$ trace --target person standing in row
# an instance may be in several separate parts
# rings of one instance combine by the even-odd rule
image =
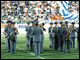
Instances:
[[[32,21],[32,26],[29,27],[30,37],[30,47],[32,51],[33,49],[33,35],[32,35],[34,27],[34,21]]]
[[[9,39],[11,27],[11,21],[9,21],[11,20],[7,21],[7,25],[4,29],[4,32],[3,32],[5,36],[6,40],[6,47],[8,52],[10,52],[10,39]]]
[[[79,27],[76,28],[77,36],[77,47],[79,51]],[[79,24],[79,23],[78,22],[78,24]]]
[[[58,37],[59,49],[61,51],[63,51],[63,22],[60,22],[60,26],[62,26],[58,28]]]
[[[63,29],[63,38],[64,48],[64,52],[65,54],[68,46],[68,53],[72,53],[70,51],[70,26],[69,28],[68,23],[69,22],[65,21],[65,27]]]
[[[10,39],[10,46],[11,54],[15,53],[14,54],[16,53],[16,44],[17,38],[17,34],[19,34],[18,30],[15,26],[15,22],[12,22],[11,26]]]
[[[43,53],[43,46],[44,38],[44,34],[45,33],[41,34],[41,40],[40,49],[40,53]],[[47,30],[43,27],[44,25],[44,23],[39,22],[38,26],[43,30],[41,31],[45,31]]]
[[[26,34],[27,42],[26,46],[29,50],[29,46],[30,34],[29,30],[30,24],[30,22],[27,22],[27,26],[25,30],[27,33]]]
[[[71,31],[70,30],[71,34],[70,33],[71,41],[71,49],[73,45],[73,48],[75,48],[75,39],[76,35],[75,37],[76,27],[73,25],[76,23],[72,22]]]
[[[38,26],[38,21],[35,22],[35,28],[34,26],[33,33],[34,37],[35,37],[33,41],[34,43],[35,52],[35,56],[40,56],[40,50],[41,38],[41,34],[43,34],[43,32],[41,28],[41,27]]]
[[[49,46],[50,48],[54,48],[54,44],[53,37],[53,31],[52,33],[53,27],[53,23],[51,21],[50,26],[48,29],[49,37]]]
[[[41,28],[43,32],[43,34],[41,34],[41,46],[40,53],[43,53],[43,48],[44,36],[44,30],[46,33],[46,30],[43,26],[45,25],[44,22],[41,24]]]
[[[53,27],[53,31],[54,35],[55,44],[54,47],[55,45],[54,49],[57,50],[58,50],[58,22],[55,22],[55,27]]]

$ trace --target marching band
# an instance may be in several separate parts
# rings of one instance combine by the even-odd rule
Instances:
[[[60,28],[58,25],[58,22],[55,22],[55,26],[53,28],[53,22],[50,23],[50,27],[48,28],[49,38],[49,47],[55,49],[55,50],[59,50],[65,53],[66,53],[67,47],[68,49],[68,53],[71,53],[70,48],[73,48],[71,47],[75,48],[75,32],[77,32],[77,43],[78,45],[77,46],[79,51],[79,27],[76,28],[74,25],[76,23],[72,22],[72,26],[70,26],[68,25],[68,21],[65,21],[65,26],[63,26],[63,22],[61,20],[60,24]],[[31,24],[32,22],[32,26],[30,26],[30,22],[28,20],[27,25],[27,27],[25,29],[26,33],[27,31],[26,36],[27,41],[26,46],[28,50],[30,46],[30,49],[34,51],[35,52],[35,56],[40,56],[40,53],[43,53],[43,47],[44,37],[44,33],[43,32],[47,30],[42,26],[46,25],[43,23],[41,23],[37,21],[32,21]],[[15,26],[14,28],[15,23],[11,21],[7,21],[7,25],[4,30],[4,34],[6,39],[6,47],[8,52],[11,52],[11,54],[16,53],[16,46],[17,34],[19,34],[18,30]],[[30,45],[29,43],[30,40]]]

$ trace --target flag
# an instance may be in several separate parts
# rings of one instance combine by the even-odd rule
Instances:
[[[73,13],[69,13],[68,9],[68,5],[69,1],[63,1],[59,2],[59,4],[60,8],[61,6],[60,10],[60,14],[61,13],[64,19],[66,19],[75,20],[79,18],[79,16],[78,15]],[[61,4],[61,2],[62,2],[62,3]]]

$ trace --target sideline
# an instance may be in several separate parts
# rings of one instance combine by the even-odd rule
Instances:
[[[25,50],[16,46],[16,48],[26,52],[34,56],[35,54]],[[38,58],[45,59],[45,58],[38,56],[37,55]],[[5,43],[7,42],[5,42],[1,40],[1,42]]]

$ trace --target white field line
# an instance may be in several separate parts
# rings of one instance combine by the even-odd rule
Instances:
[[[35,54],[25,50],[16,46],[16,48],[26,52],[34,56],[35,56]],[[38,58],[45,59],[45,58],[38,56],[37,55]],[[2,41],[0,42],[7,43],[3,41]]]

